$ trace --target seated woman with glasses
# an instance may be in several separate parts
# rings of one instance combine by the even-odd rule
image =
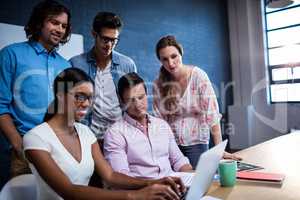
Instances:
[[[100,150],[96,138],[87,126],[76,122],[85,116],[91,104],[93,93],[93,85],[89,76],[79,69],[75,68],[68,68],[59,74],[54,81],[54,93],[55,97],[54,102],[49,108],[44,122],[31,130],[24,136],[24,150],[26,157],[29,161],[30,167],[36,177],[38,189],[38,199],[49,199],[53,200],[64,199],[104,199],[106,200],[113,199],[179,199],[179,194],[185,190],[179,178],[169,177],[157,180],[145,180],[132,178],[122,174],[114,172],[104,158]],[[128,189],[121,191],[113,191],[87,186],[94,169],[110,187]],[[140,189],[138,190],[128,190],[130,189]]]

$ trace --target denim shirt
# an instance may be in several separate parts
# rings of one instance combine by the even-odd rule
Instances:
[[[133,60],[130,58],[116,51],[112,51],[112,55],[111,72],[116,88],[117,88],[118,80],[119,80],[121,76],[130,72],[135,72],[137,71],[136,66]],[[97,67],[93,49],[92,49],[86,53],[81,54],[70,59],[70,62],[72,66],[80,69],[86,72],[92,79],[93,80],[95,80],[96,75],[97,71]]]
[[[128,73],[137,71],[136,66],[133,60],[127,56],[124,55],[116,51],[112,51],[112,58],[110,71],[112,75],[113,81],[116,89],[119,80],[121,76]],[[94,53],[93,48],[91,50],[87,52],[74,57],[70,59],[70,62],[72,66],[80,69],[86,72],[91,78],[91,79],[95,81],[96,76],[97,72],[97,66]],[[87,115],[85,119],[81,122],[87,125],[91,125],[91,123],[92,117],[91,114]],[[101,88],[97,88],[95,89],[99,89]]]
[[[10,114],[17,129],[21,135],[25,134],[26,132],[42,122],[48,106],[53,99],[53,82],[57,74],[66,68],[71,66],[68,62],[54,50],[49,53],[40,43],[33,41],[28,41],[10,45],[4,48],[0,52],[0,115],[6,114]]]

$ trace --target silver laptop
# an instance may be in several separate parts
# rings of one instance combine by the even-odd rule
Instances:
[[[187,200],[200,200],[205,194],[209,188],[213,180],[215,174],[217,170],[219,163],[222,158],[225,148],[227,144],[227,140],[226,140],[212,148],[201,155],[196,168],[194,177],[193,178],[192,183],[184,199]]]

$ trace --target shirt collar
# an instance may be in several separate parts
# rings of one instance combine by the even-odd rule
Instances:
[[[120,59],[116,52],[113,50],[112,53],[112,63],[114,63],[116,65],[120,65]]]
[[[125,121],[134,127],[138,129],[143,133],[146,135],[147,135],[147,131],[148,132],[146,128],[147,127],[145,127],[140,123],[136,120],[131,117],[125,112],[123,118]],[[148,124],[152,122],[151,121],[150,115],[147,114],[146,117],[147,118],[147,122]]]
[[[56,56],[56,52],[57,48],[55,48],[49,52],[47,50],[42,44],[36,41],[32,41],[34,40],[30,41],[29,40],[29,44],[33,47],[37,54],[47,53],[48,54],[54,57]]]
[[[88,51],[87,56],[87,60],[88,62],[92,62],[96,63],[94,52],[93,49],[95,48],[92,48],[92,49]]]
[[[90,62],[96,63],[95,55],[94,50],[94,46],[87,54],[87,61]],[[119,57],[118,57],[116,52],[113,49],[112,54],[112,62],[111,60],[112,65],[120,65],[120,61]]]

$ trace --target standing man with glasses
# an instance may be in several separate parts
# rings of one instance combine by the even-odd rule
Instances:
[[[119,119],[121,119],[122,113],[116,91],[116,86],[120,77],[125,74],[131,72],[136,72],[136,65],[132,59],[114,50],[119,40],[119,35],[122,27],[122,23],[120,17],[113,13],[109,12],[100,12],[94,17],[92,34],[95,41],[93,48],[89,51],[80,55],[73,57],[70,61],[73,67],[79,68],[86,72],[95,82],[95,95],[92,110],[92,114],[88,117],[87,121],[98,140],[101,146],[106,129]]]

